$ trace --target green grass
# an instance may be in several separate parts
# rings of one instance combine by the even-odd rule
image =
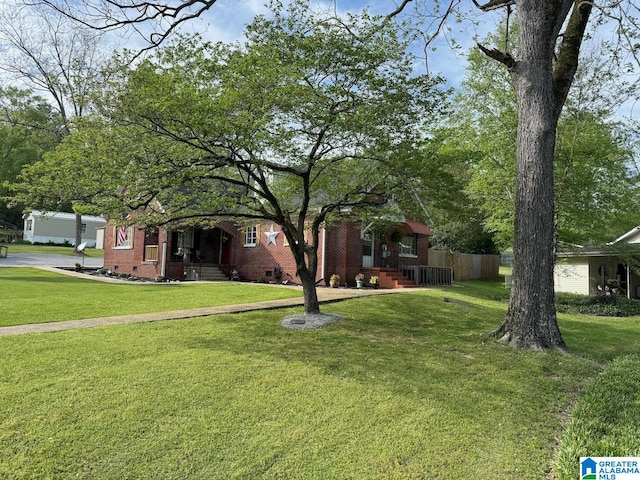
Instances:
[[[576,477],[575,458],[582,456],[612,456],[617,457],[640,456],[640,356],[632,355],[618,358],[611,362],[577,403],[566,429],[561,446],[557,454],[554,470],[558,479],[569,480]]]
[[[82,257],[81,255],[74,253],[74,248],[71,246],[47,245],[35,245],[28,243],[13,243],[7,244],[9,255],[16,253],[28,253],[64,255]],[[98,250],[94,248],[87,248],[85,251],[85,257],[102,258],[104,254],[104,250]]]
[[[0,268],[0,326],[62,321],[67,320],[175,310],[289,298],[301,296],[301,290],[281,289],[265,285],[230,282],[215,284],[206,283],[156,284],[152,283],[132,284],[125,282],[121,284],[104,283],[93,280],[77,278],[38,269],[18,267]]]
[[[323,306],[323,312],[342,314],[346,319],[314,331],[294,331],[281,328],[282,317],[300,310],[290,309],[0,338],[0,479],[477,479],[541,479],[549,476],[559,438],[573,405],[587,386],[595,385],[611,359],[639,351],[640,325],[637,318],[612,319],[564,314],[558,317],[572,354],[513,350],[485,336],[501,323],[507,305],[491,299],[504,289],[501,281],[460,283],[451,288],[356,299]],[[566,457],[568,468],[579,472],[573,449]],[[129,286],[129,296],[145,286]],[[618,401],[633,398],[623,393],[614,397]],[[595,398],[609,398],[605,388]],[[640,371],[636,363],[624,367]],[[443,302],[444,296],[460,302]],[[638,384],[637,374],[628,381]]]

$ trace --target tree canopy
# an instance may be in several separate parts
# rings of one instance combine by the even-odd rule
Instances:
[[[102,111],[118,129],[108,132],[129,139],[121,151],[113,154],[122,158],[121,196],[109,197],[110,210],[145,209],[145,222],[157,224],[189,220],[204,222],[226,217],[240,220],[267,219],[281,226],[297,264],[297,271],[305,288],[305,311],[318,312],[315,284],[319,230],[323,224],[345,214],[359,216],[398,213],[398,202],[392,201],[394,193],[417,187],[418,148],[428,125],[444,105],[444,92],[438,88],[439,79],[414,74],[411,56],[406,53],[406,41],[391,22],[365,14],[340,18],[313,11],[306,2],[298,1],[284,9],[274,3],[273,18],[258,17],[247,28],[245,45],[208,44],[195,37],[183,37],[134,67],[121,63],[102,93]]]
[[[477,45],[486,55],[502,64],[507,70],[514,87],[518,116],[517,122],[514,205],[514,274],[509,307],[505,322],[493,334],[515,347],[564,349],[565,345],[558,327],[554,304],[553,277],[555,234],[554,189],[554,163],[558,122],[579,65],[580,53],[589,23],[611,26],[613,40],[607,45],[618,66],[638,65],[637,47],[640,37],[640,16],[634,2],[613,1],[596,4],[590,2],[534,0],[490,0],[483,4],[473,1],[474,6],[484,13],[503,10],[510,19],[514,11],[518,21],[518,48],[516,52],[500,45]],[[96,18],[104,23],[97,28],[114,28],[152,20],[167,22],[152,34],[151,45],[157,45],[182,23],[203,14],[215,4],[217,0],[186,0],[168,4],[153,1],[140,3],[127,0],[85,0],[81,3],[68,0],[39,0],[57,10],[87,23]],[[386,18],[394,17],[409,5],[415,5],[423,24],[424,36],[430,39],[429,31],[441,32],[447,16],[454,14],[459,3],[423,2],[404,0]],[[435,5],[433,11],[424,13],[428,5]],[[85,8],[84,12],[77,9],[79,5]]]
[[[592,244],[604,242],[636,225],[639,219],[633,212],[637,196],[635,180],[629,169],[632,162],[632,144],[625,138],[623,126],[613,116],[611,105],[623,103],[630,93],[623,89],[613,92],[605,99],[593,98],[592,89],[607,83],[607,76],[594,78],[592,72],[603,72],[600,58],[585,57],[584,63],[578,71],[574,89],[569,93],[568,104],[559,119],[554,165],[555,175],[555,229],[557,242],[567,244]],[[442,135],[442,147],[459,167],[458,172],[466,172],[466,179],[462,177],[462,195],[484,212],[484,227],[494,235],[501,249],[510,248],[513,243],[515,200],[516,133],[518,118],[516,100],[507,72],[479,51],[475,50],[469,54],[469,67],[460,91],[455,98],[453,112]],[[504,29],[491,35],[487,41],[495,41],[506,36]],[[511,36],[518,31],[512,26]]]
[[[75,129],[72,124],[88,112],[93,85],[99,73],[103,59],[102,38],[95,30],[80,26],[64,15],[41,6],[7,2],[0,7],[0,45],[4,50],[0,63],[0,72],[13,81],[21,81],[45,96],[60,123],[58,141]],[[22,173],[22,184],[15,183],[12,188],[13,195],[12,204],[28,208],[50,209],[52,205],[67,210],[81,201],[77,196],[77,189],[69,189],[68,184],[52,190],[43,186],[53,187],[66,180],[77,178],[77,167],[65,173],[64,167],[70,166],[64,161],[57,165],[48,161],[32,165]],[[80,245],[82,224],[80,212],[76,211],[76,226],[75,245]],[[63,199],[65,193],[72,196]],[[18,178],[14,175],[12,181]]]
[[[35,163],[41,159],[44,153],[53,149],[59,142],[62,136],[63,123],[60,117],[43,98],[36,96],[29,90],[25,90],[14,87],[0,89],[0,198],[9,195],[8,184],[15,182],[23,167]],[[0,207],[0,217],[13,224],[19,225],[22,213],[20,209],[7,206],[3,201]]]
[[[16,182],[9,184],[11,203],[23,205],[36,205],[45,210],[70,210],[79,215],[100,213],[100,197],[111,193],[111,181],[119,175],[119,166],[116,159],[104,154],[108,151],[100,144],[105,138],[104,134],[107,128],[103,124],[85,120],[80,128],[71,135],[67,135],[55,149],[44,153],[43,158],[35,163],[24,166]]]

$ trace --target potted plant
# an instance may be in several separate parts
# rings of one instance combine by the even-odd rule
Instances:
[[[340,282],[340,276],[337,274],[333,274],[330,278],[330,285],[332,288],[336,288],[339,286]]]
[[[377,276],[371,276],[369,282],[372,287],[377,288],[379,284],[379,277]]]
[[[365,277],[363,273],[358,273],[355,277],[356,284],[357,288],[362,288],[364,280]]]
[[[614,279],[611,279],[607,280],[607,288],[604,290],[611,292],[611,294],[616,295],[618,294],[619,288],[619,284],[618,280]]]

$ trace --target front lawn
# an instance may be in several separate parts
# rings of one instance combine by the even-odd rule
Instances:
[[[121,284],[105,283],[31,268],[15,267],[0,268],[0,326],[27,324],[165,311],[253,302],[298,297],[302,295],[301,290],[275,288],[265,285],[230,282],[208,283],[152,284],[131,284],[125,281]]]
[[[40,254],[53,254],[60,255],[75,256],[81,259],[82,255],[74,253],[74,246],[52,245],[35,245],[28,243],[11,243],[7,245],[9,250],[9,254],[21,253]],[[101,258],[104,256],[104,250],[98,250],[94,248],[86,248],[84,253],[86,257]]]
[[[502,287],[500,282],[471,282],[450,288],[356,299],[323,306],[323,312],[345,315],[345,320],[313,332],[282,329],[281,318],[300,309],[271,311],[0,338],[0,479],[425,479],[542,479],[549,475],[558,438],[573,402],[610,359],[638,350],[638,318],[609,319],[563,314],[560,322],[573,355],[513,350],[485,336],[503,320],[506,304],[491,299]],[[622,342],[614,335],[601,335],[609,327],[632,337]]]
[[[572,480],[576,477],[575,459],[581,456],[617,457],[640,456],[640,357],[636,355],[628,355],[617,358],[608,365],[602,375],[597,378],[585,394],[579,399],[566,428],[560,448],[556,456],[554,472],[559,480]],[[604,478],[614,479],[612,475]]]

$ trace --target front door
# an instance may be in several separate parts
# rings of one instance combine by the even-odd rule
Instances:
[[[219,264],[221,257],[221,251],[222,231],[218,228],[212,228],[214,229],[197,230],[195,237],[195,245],[194,245],[196,257],[195,261],[208,264]]]
[[[374,267],[374,239],[372,231],[370,229],[366,229],[361,232],[362,246],[362,267]]]

